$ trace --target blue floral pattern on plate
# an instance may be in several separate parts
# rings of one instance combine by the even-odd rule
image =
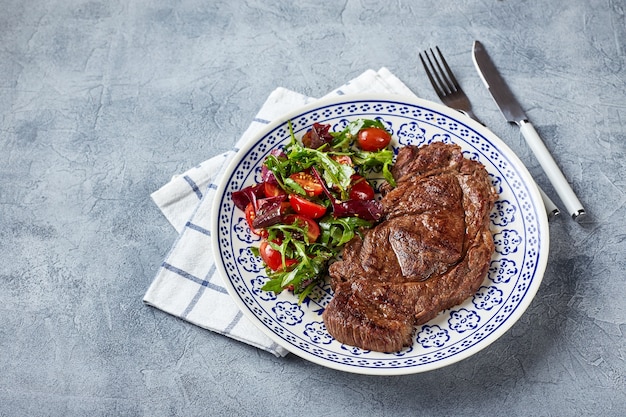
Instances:
[[[526,169],[508,147],[490,131],[460,114],[441,105],[418,99],[407,99],[384,95],[371,95],[323,100],[296,110],[281,120],[273,122],[237,155],[226,171],[213,206],[213,236],[216,264],[224,278],[227,289],[244,314],[270,337],[295,354],[321,365],[350,372],[383,375],[411,374],[439,368],[465,358],[488,346],[516,322],[533,298],[541,282],[548,255],[548,239],[547,220],[541,199]],[[339,343],[329,335],[320,316],[332,297],[332,290],[327,283],[319,287],[300,306],[292,293],[269,294],[259,290],[264,281],[262,264],[248,248],[259,240],[246,230],[242,213],[234,207],[230,198],[232,192],[259,181],[261,163],[271,150],[285,145],[289,139],[287,121],[291,120],[295,135],[300,138],[314,122],[330,124],[337,131],[356,118],[382,119],[393,134],[392,148],[396,150],[403,145],[422,145],[436,141],[460,144],[466,157],[480,161],[488,170],[493,186],[500,195],[490,218],[496,249],[486,278],[479,290],[463,303],[441,313],[431,321],[416,328],[413,345],[398,352],[387,353],[367,351]]]
[[[459,333],[475,329],[478,325],[480,321],[480,317],[478,313],[473,310],[468,310],[464,308],[459,309],[461,310],[451,311],[450,313],[450,317],[448,320],[449,328]]]

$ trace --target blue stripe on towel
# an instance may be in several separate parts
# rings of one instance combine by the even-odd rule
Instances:
[[[242,312],[240,311],[238,311],[234,318],[224,330],[225,333],[230,334],[232,330],[240,320],[243,316]]]
[[[226,291],[223,287],[213,284],[208,281],[215,273],[216,268],[213,264],[207,274],[207,280],[203,280],[203,285],[201,285],[191,301],[190,302],[181,315],[181,318],[186,318],[196,305],[199,300],[204,292],[206,287],[216,291],[226,293]]]
[[[183,312],[180,317],[185,319],[195,306],[200,298],[205,289],[205,287],[204,286],[200,286],[193,298]]]
[[[182,176],[189,185],[196,195],[197,195],[198,199],[202,199],[202,194],[198,186],[197,185],[188,175]]]
[[[187,222],[185,226],[191,229],[199,232],[208,236],[212,235],[211,234],[210,230],[204,228],[193,223],[189,222]]]
[[[163,268],[175,273],[185,278],[202,286],[227,295],[227,290],[223,287],[212,283],[207,280],[203,280],[185,271],[175,267],[172,265],[165,262],[162,265]],[[215,272],[215,266],[213,265],[206,277],[210,279],[210,278]]]

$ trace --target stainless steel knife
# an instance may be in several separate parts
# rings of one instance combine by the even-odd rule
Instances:
[[[578,220],[586,214],[585,210],[539,135],[531,123],[492,61],[480,41],[475,41],[473,46],[472,57],[478,72],[487,88],[507,121],[518,125],[525,139],[559,196],[568,211],[574,220]]]

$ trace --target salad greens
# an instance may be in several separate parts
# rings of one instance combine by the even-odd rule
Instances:
[[[396,186],[390,171],[395,153],[388,146],[391,137],[380,120],[359,119],[349,123],[340,132],[330,132],[330,125],[316,123],[299,141],[295,136],[291,122],[289,122],[290,141],[282,150],[272,151],[263,162],[262,182],[233,193],[232,198],[236,206],[243,210],[251,230],[262,238],[260,246],[252,248],[254,254],[261,257],[265,264],[268,280],[261,289],[278,293],[286,289],[293,291],[301,303],[323,278],[330,261],[339,255],[344,245],[366,228],[370,227],[382,217],[382,207],[365,175],[374,172],[381,173],[389,185]],[[369,143],[363,144],[364,130],[369,132]],[[372,136],[379,140],[372,146]]]

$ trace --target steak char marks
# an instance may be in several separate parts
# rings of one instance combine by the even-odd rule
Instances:
[[[407,146],[400,149],[392,173],[398,186],[383,191],[382,202],[385,214],[381,223],[365,232],[362,238],[357,236],[345,246],[342,259],[332,264],[329,269],[334,296],[324,312],[323,317],[327,330],[339,342],[367,350],[394,352],[411,345],[415,327],[432,319],[440,312],[462,302],[477,291],[487,272],[494,247],[489,225],[489,214],[497,197],[484,166],[478,162],[463,158],[460,146],[434,143],[423,147]]]

